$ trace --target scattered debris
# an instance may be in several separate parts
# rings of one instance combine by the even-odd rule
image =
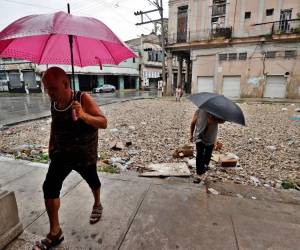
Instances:
[[[237,194],[235,195],[239,198],[244,198],[244,196],[240,194]]]
[[[267,183],[273,188],[283,189],[281,183],[285,180],[290,180],[294,183],[299,177],[300,160],[298,156],[300,145],[300,134],[299,125],[300,117],[295,116],[300,114],[295,110],[299,105],[289,106],[282,104],[238,103],[247,118],[247,126],[243,127],[230,123],[220,124],[218,136],[224,147],[219,151],[213,151],[219,155],[228,152],[232,152],[240,157],[236,167],[228,168],[213,167],[214,157],[209,170],[205,174],[210,182],[229,182],[255,186],[254,182],[250,180],[250,176],[254,176],[260,180],[262,186]],[[176,148],[187,143],[191,118],[196,109],[194,105],[188,101],[183,100],[180,104],[180,108],[172,101],[155,99],[157,100],[140,100],[117,104],[112,104],[101,107],[109,122],[109,128],[105,130],[99,130],[99,142],[98,151],[101,159],[109,165],[111,157],[119,157],[124,160],[123,166],[133,171],[143,172],[149,163],[180,162],[185,158],[173,158],[172,154]],[[39,161],[40,157],[48,147],[49,140],[51,119],[42,119],[0,129],[0,153],[4,155],[10,154],[17,158],[35,161]],[[125,142],[130,141],[134,144],[121,150],[111,150],[109,142],[114,140]],[[26,144],[30,146],[24,150],[15,147]],[[265,147],[275,145],[277,151],[271,151]],[[41,152],[37,155],[31,155],[31,149]],[[287,112],[278,112],[282,108],[288,108]],[[195,170],[191,167],[190,172],[195,175]],[[288,120],[291,115],[293,120]],[[242,167],[238,168],[239,163]],[[43,126],[45,130],[41,130]]]

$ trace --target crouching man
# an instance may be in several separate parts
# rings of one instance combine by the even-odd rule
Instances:
[[[217,139],[218,128],[218,124],[224,123],[224,121],[210,114],[203,110],[198,109],[193,116],[192,121],[190,127],[190,142],[196,143],[196,152],[197,150],[196,159],[196,171],[198,175],[202,175],[207,171],[208,167],[214,147],[214,145]]]

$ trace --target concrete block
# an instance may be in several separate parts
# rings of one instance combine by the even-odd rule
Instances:
[[[0,191],[0,249],[2,249],[9,243],[17,237],[23,230],[22,224],[20,222],[18,214],[18,210],[15,196],[13,192],[4,191]]]

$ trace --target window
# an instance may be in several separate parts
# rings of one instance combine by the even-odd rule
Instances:
[[[274,13],[274,8],[270,9],[267,9],[266,12],[266,16],[272,16]]]
[[[226,54],[219,54],[219,61],[227,61],[227,59],[228,55]]]
[[[236,60],[237,60],[237,53],[229,53],[228,58],[229,61]]]
[[[297,52],[296,54],[296,50],[291,50],[289,51],[285,51],[285,58],[296,58]]]
[[[251,17],[251,12],[247,11],[249,12],[245,12],[245,19],[250,19]]]
[[[211,20],[212,23],[214,23],[218,21],[219,17],[213,17]]]
[[[14,60],[11,58],[2,58],[2,61],[5,62],[10,62]]]
[[[0,71],[0,80],[7,80],[6,74],[5,71]]]
[[[135,63],[135,57],[133,57],[133,63]]]
[[[270,58],[275,58],[276,56],[276,51],[269,51],[265,53],[265,58],[272,59]]]
[[[247,53],[239,53],[239,60],[246,60],[247,58]]]

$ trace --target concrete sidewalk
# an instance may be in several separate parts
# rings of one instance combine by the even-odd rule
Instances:
[[[99,174],[103,186],[102,199],[104,210],[102,220],[94,225],[89,225],[89,216],[92,205],[92,196],[87,185],[76,173],[72,173],[67,179],[62,190],[62,204],[60,212],[61,223],[65,236],[65,242],[57,249],[206,249],[299,249],[300,221],[300,197],[296,194],[287,199],[276,199],[276,194],[263,193],[260,189],[258,197],[268,196],[273,198],[268,200],[260,199],[255,200],[223,195],[205,194],[203,186],[189,183],[181,179],[148,179],[127,175],[115,175]],[[47,169],[43,164],[37,164],[0,157],[0,188],[14,191],[17,199],[20,218],[26,231],[6,249],[31,249],[34,240],[48,233],[48,222],[43,202],[42,185]]]

